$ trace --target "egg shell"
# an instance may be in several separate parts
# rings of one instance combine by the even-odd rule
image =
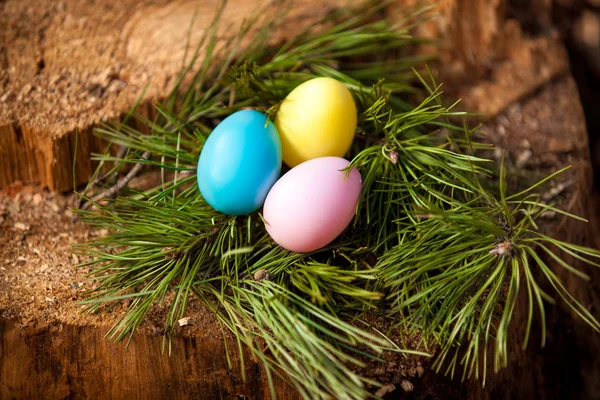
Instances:
[[[277,131],[272,121],[267,124],[267,116],[255,110],[243,110],[234,113],[223,120],[210,134],[203,147],[198,161],[197,172],[198,186],[203,197],[215,210],[232,215],[243,215],[255,211],[261,207],[270,189],[280,175],[282,160],[281,146]]]
[[[353,218],[359,198],[362,184],[360,173],[354,167],[346,179],[344,169],[350,164],[347,160],[337,157],[324,157],[307,161],[293,168],[278,180],[269,193],[264,205],[263,214],[266,228],[273,240],[286,249],[298,252],[314,251],[327,245],[343,232]]]
[[[351,93],[342,83],[332,78],[323,77],[312,79],[303,83],[290,92],[281,104],[276,115],[275,122],[282,144],[283,160],[288,166],[293,167],[305,161],[316,158],[328,156],[335,156],[342,157],[348,152],[355,135],[357,124],[357,109]]]

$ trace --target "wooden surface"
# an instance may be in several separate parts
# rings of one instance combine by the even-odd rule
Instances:
[[[452,87],[455,97],[464,99],[460,108],[483,114],[487,119],[496,116],[508,106],[531,94],[546,82],[569,70],[569,59],[559,32],[551,26],[551,17],[554,7],[552,0],[535,0],[520,3],[506,0],[436,0],[429,2],[435,6],[436,17],[416,27],[414,35],[441,40],[441,49],[431,46],[422,46],[421,52],[432,52],[440,55],[440,62],[434,66],[445,88]],[[546,30],[535,35],[529,35],[525,28],[512,17],[514,4],[520,4],[523,11],[546,23]],[[418,0],[403,0],[396,3],[387,11],[392,18],[397,18],[406,8],[405,3],[418,3]]]
[[[482,129],[498,147],[507,151],[508,175],[520,179],[546,175],[568,165],[574,166],[559,178],[559,182],[567,183],[567,188],[552,200],[561,208],[588,219],[589,223],[558,216],[541,220],[540,227],[548,236],[579,245],[600,248],[600,200],[592,185],[592,175],[586,126],[575,83],[571,77],[565,75],[546,84],[536,93],[511,106],[499,116],[485,124]],[[540,344],[541,332],[539,324],[533,324],[533,333],[526,349],[521,349],[527,315],[526,292],[522,289],[520,301],[514,312],[510,341],[508,368],[502,369],[499,374],[492,375],[485,387],[472,385],[469,396],[474,399],[535,399],[597,399],[600,382],[600,335],[587,325],[558,299],[556,307],[545,303],[547,318],[547,343],[543,349]],[[590,276],[589,282],[577,277],[547,257],[543,257],[572,294],[596,316],[600,319],[600,269],[580,262],[562,253],[563,258]],[[555,293],[537,268],[532,271],[547,293]],[[532,154],[524,164],[518,164],[525,152]]]
[[[190,45],[197,44],[213,17],[217,0],[197,2],[193,0],[110,0],[97,4],[91,1],[9,0],[0,3],[0,95],[0,189],[19,179],[27,183],[39,183],[56,191],[69,191],[73,184],[72,164],[76,151],[78,164],[74,179],[77,184],[85,183],[94,169],[88,155],[102,146],[91,134],[98,122],[114,120],[130,109],[147,85],[141,112],[148,113],[153,100],[164,98],[181,68],[185,52],[188,31],[195,11],[197,17],[191,30]],[[568,69],[566,54],[560,38],[552,30],[532,39],[524,35],[519,24],[507,16],[507,0],[429,0],[436,7],[437,17],[415,28],[415,35],[442,40],[441,61],[435,67],[445,85],[454,87],[456,97],[464,98],[463,108],[492,116]],[[293,35],[341,5],[355,3],[344,0],[297,0],[281,29],[271,35],[273,44]],[[225,39],[235,33],[242,19],[250,15],[257,2],[250,0],[230,0],[222,18],[221,37]],[[399,0],[385,12],[391,20],[399,20],[415,0]],[[548,1],[539,12],[542,17],[552,12]],[[421,46],[420,52],[441,52],[430,46]],[[79,135],[77,151],[75,145],[78,131]]]
[[[57,325],[34,328],[19,328],[0,320],[0,398],[5,400],[20,399],[173,399],[265,399],[270,398],[265,372],[252,362],[248,363],[246,383],[242,381],[239,371],[239,360],[234,354],[233,361],[235,368],[230,370],[227,365],[223,338],[217,335],[205,336],[200,340],[180,337],[175,338],[176,352],[170,356],[160,351],[162,336],[137,335],[127,349],[124,345],[116,345],[103,337],[104,332],[96,327]],[[292,389],[281,381],[276,382],[278,398],[284,400],[297,398]],[[229,346],[235,347],[235,343],[230,342]]]
[[[0,26],[11,26],[0,33],[0,188],[19,178],[58,190],[69,190],[76,130],[80,130],[77,181],[84,182],[93,167],[85,162],[87,154],[98,146],[90,131],[99,120],[115,118],[129,108],[147,82],[152,82],[146,100],[163,97],[180,65],[184,30],[190,14],[192,1],[104,1],[101,7],[74,0],[55,3],[10,0],[0,3]],[[36,398],[44,391],[45,398],[245,398],[267,398],[263,373],[251,365],[247,384],[241,382],[238,370],[228,371],[220,335],[202,325],[192,337],[178,336],[174,342],[174,353],[171,359],[161,353],[161,338],[147,330],[139,333],[129,350],[104,340],[107,325],[78,323],[76,311],[64,312],[75,303],[68,292],[63,298],[30,285],[44,263],[73,276],[75,261],[57,256],[56,243],[40,251],[40,244],[30,240],[45,229],[42,225],[24,233],[4,223],[0,209],[0,240],[16,241],[10,254],[0,245],[4,269],[0,270],[0,300],[7,302],[0,309],[0,398]],[[417,29],[419,35],[445,39],[446,47],[436,68],[451,93],[464,98],[464,108],[489,114],[483,129],[492,141],[508,151],[512,164],[526,151],[532,152],[529,162],[519,168],[531,175],[552,171],[567,164],[576,165],[566,177],[574,182],[558,199],[565,209],[591,219],[590,225],[559,218],[546,221],[552,237],[597,247],[596,217],[585,126],[575,86],[570,78],[564,47],[552,29],[530,38],[516,21],[507,18],[507,0],[437,0],[440,16]],[[449,381],[428,371],[422,379],[414,379],[415,391],[409,394],[397,389],[391,398],[465,399],[496,398],[596,398],[598,387],[600,343],[598,335],[559,305],[548,308],[549,334],[546,349],[540,349],[539,337],[533,336],[526,351],[514,342],[508,368],[490,377],[485,388],[473,382]],[[588,283],[557,269],[572,291],[597,314],[600,309],[600,275],[598,269],[585,268],[593,280]],[[329,10],[328,6],[314,7],[315,1],[303,0],[296,26],[301,26]],[[513,340],[522,338],[523,303],[515,313]],[[547,0],[538,0],[539,19],[547,18],[553,5]],[[43,282],[51,287],[70,283],[63,276]],[[75,227],[65,218],[53,223],[68,232]],[[294,398],[284,386],[279,385],[283,398]],[[204,13],[198,24],[206,24],[211,13]],[[174,55],[157,52],[166,46]],[[249,4],[241,0],[230,0],[230,4]],[[397,15],[393,8],[387,11],[392,19]],[[398,8],[414,1],[401,0]]]
[[[79,132],[77,184],[85,183],[92,171],[89,154],[99,149],[98,141],[92,137],[92,129],[97,123],[117,118],[131,108],[146,87],[142,111],[154,100],[163,98],[170,90],[183,64],[187,45],[194,49],[213,20],[219,1],[167,0],[111,0],[102,2],[71,0],[57,2],[50,0],[9,0],[0,3],[0,123],[0,188],[18,180],[41,184],[57,191],[66,191],[72,188],[72,165],[75,152],[75,135]],[[343,0],[314,1],[298,0],[285,18],[283,28],[273,32],[271,39],[274,44],[299,32],[347,1]],[[222,15],[218,36],[223,42],[236,34],[243,20],[250,17],[258,3],[250,0],[230,0]],[[270,6],[266,13],[267,17],[281,14],[282,6]]]

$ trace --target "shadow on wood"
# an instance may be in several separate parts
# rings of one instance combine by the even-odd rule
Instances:
[[[215,335],[197,338],[174,337],[172,356],[161,352],[162,336],[136,335],[128,347],[104,339],[104,329],[88,326],[57,325],[34,328],[20,328],[0,320],[0,399],[79,399],[83,398],[96,399],[108,398],[149,399],[264,399],[270,398],[265,372],[256,364],[248,362],[246,383],[241,378],[238,356],[232,355],[233,369],[228,369],[223,339]],[[276,381],[278,399],[298,399],[293,389],[281,381]],[[236,343],[229,343],[231,351]]]

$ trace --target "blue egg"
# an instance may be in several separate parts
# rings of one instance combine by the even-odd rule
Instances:
[[[282,150],[278,133],[273,123],[267,120],[266,115],[254,110],[243,110],[234,113],[223,120],[212,132],[205,143],[199,158],[197,170],[198,185],[203,198],[216,210],[229,215],[244,215],[257,210],[262,206],[269,191],[279,177],[282,163]]]

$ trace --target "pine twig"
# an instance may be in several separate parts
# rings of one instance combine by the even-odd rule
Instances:
[[[98,202],[106,199],[113,198],[122,190],[126,187],[131,180],[140,172],[144,164],[142,163],[137,163],[123,178],[117,181],[114,185],[107,189],[101,192],[94,196],[79,207],[82,210],[86,210]],[[150,158],[151,153],[147,151],[142,154],[142,159],[147,160]]]
[[[118,177],[118,170],[114,172],[109,176],[108,174],[101,177],[102,180],[107,179],[109,183],[113,185],[117,183]],[[129,148],[128,146],[121,145],[117,150],[116,156],[114,156],[118,159],[123,159],[127,153],[127,152]]]
[[[91,180],[80,194],[79,196],[75,196],[73,200],[73,209],[82,209],[81,207],[84,201],[85,197],[92,188],[97,184],[108,179],[108,183],[111,185],[115,185],[118,179],[119,172],[119,168],[112,168],[111,170]],[[124,159],[125,156],[128,150],[128,146],[122,145],[118,147],[117,152],[115,156],[116,159]]]

